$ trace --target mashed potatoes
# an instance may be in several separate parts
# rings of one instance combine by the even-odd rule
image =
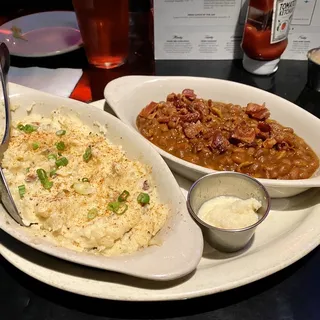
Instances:
[[[54,241],[59,245],[80,251],[89,251],[109,256],[131,253],[152,244],[152,239],[163,226],[168,216],[168,208],[159,203],[156,187],[151,177],[151,168],[137,161],[132,161],[127,158],[121,147],[113,145],[107,141],[103,133],[94,133],[77,118],[63,115],[58,110],[53,112],[51,118],[43,118],[39,115],[34,114],[13,125],[9,147],[4,156],[2,166],[17,206],[25,222],[32,223],[32,230],[37,233]]]

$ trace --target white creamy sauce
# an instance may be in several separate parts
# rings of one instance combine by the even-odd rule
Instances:
[[[199,218],[208,224],[219,228],[226,229],[237,229],[246,227],[251,225],[255,223],[259,220],[259,215],[257,212],[261,207],[261,203],[254,198],[250,198],[245,200],[236,197],[230,196],[220,196],[211,199],[205,202],[201,207],[198,214]]]

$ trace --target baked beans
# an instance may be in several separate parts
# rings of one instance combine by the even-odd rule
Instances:
[[[238,105],[216,102],[199,98],[190,88],[178,94],[172,93],[168,95],[166,101],[152,102],[141,111],[136,120],[137,126],[141,134],[154,144],[173,155],[195,164],[216,170],[234,171],[244,173],[257,178],[280,179],[305,179],[311,177],[319,166],[319,159],[315,153],[302,138],[298,137],[291,128],[283,126],[276,121],[269,118],[270,113],[264,104],[249,103],[244,107]]]

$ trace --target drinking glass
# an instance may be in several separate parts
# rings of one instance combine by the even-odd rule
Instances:
[[[124,64],[128,56],[129,44],[129,9],[128,0],[73,0],[73,5],[76,15],[85,50],[89,63],[99,68],[110,69]]]

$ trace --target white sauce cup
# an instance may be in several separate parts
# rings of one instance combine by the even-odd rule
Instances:
[[[209,245],[222,252],[235,252],[244,248],[249,242],[259,224],[263,222],[267,216],[270,210],[270,198],[268,193],[264,186],[254,178],[244,174],[233,172],[221,172],[206,175],[198,179],[191,187],[188,193],[187,200],[187,206],[190,214],[198,224],[202,230],[204,238]],[[255,224],[239,229],[224,229],[215,227],[204,222],[198,215],[200,209],[204,202],[219,196],[232,196],[245,200],[253,197],[261,203],[261,207],[258,211],[259,219]]]

